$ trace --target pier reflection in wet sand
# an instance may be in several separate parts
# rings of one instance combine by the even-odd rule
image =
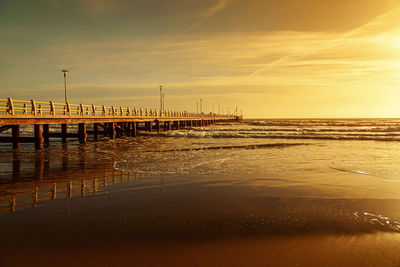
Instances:
[[[0,174],[0,214],[11,212],[29,207],[35,208],[41,202],[65,197],[66,200],[72,197],[104,194],[107,193],[107,186],[119,183],[127,182],[142,176],[142,174],[128,172],[116,171],[113,167],[111,162],[104,162],[87,167],[86,146],[77,146],[73,148],[79,156],[71,161],[68,155],[68,146],[62,146],[61,163],[51,167],[49,153],[43,150],[34,152],[33,163],[34,169],[23,165],[32,165],[30,161],[25,162],[21,160],[21,150],[12,150],[12,167],[10,171],[5,171]],[[21,168],[25,170],[21,176]],[[71,166],[68,165],[69,161]]]

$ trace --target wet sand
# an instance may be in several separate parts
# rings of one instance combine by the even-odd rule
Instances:
[[[348,172],[334,172],[332,176],[308,175],[303,177],[252,175],[194,175],[148,174],[120,171],[115,168],[113,160],[99,157],[92,149],[95,144],[83,146],[57,147],[39,152],[30,151],[18,153],[6,150],[2,157],[3,171],[0,175],[0,266],[233,266],[400,266],[400,201],[397,197],[398,183],[383,183],[378,179]]]
[[[1,251],[1,266],[397,266],[400,261],[399,246],[399,237],[386,233],[382,234],[346,235],[311,235],[277,236],[258,238],[238,238],[201,241],[168,241],[129,243],[122,243],[118,241],[107,243],[101,243],[87,246],[77,243],[72,246],[55,246],[51,243],[47,246],[22,246],[15,249],[6,248]]]
[[[189,266],[396,266],[400,263],[400,235],[390,227],[397,227],[393,222],[383,225],[371,223],[372,216],[360,214],[367,206],[369,211],[378,211],[394,217],[399,217],[400,200],[358,199],[339,199],[297,198],[260,195],[244,182],[238,186],[232,177],[182,177],[176,176],[154,177],[142,177],[115,171],[110,164],[104,162],[101,169],[97,163],[84,169],[70,169],[67,175],[61,175],[53,170],[40,181],[20,181],[2,186],[3,198],[11,197],[4,194],[6,185],[9,191],[18,192],[13,212],[3,205],[3,213],[0,217],[0,234],[2,238],[0,254],[0,266]],[[58,189],[56,197],[51,197],[54,182]],[[32,193],[31,187],[37,187],[38,192]],[[354,211],[361,211],[355,217]],[[82,191],[82,181],[85,185]]]

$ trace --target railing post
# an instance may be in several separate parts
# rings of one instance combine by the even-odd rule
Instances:
[[[51,100],[49,103],[50,103],[50,115],[55,115],[55,109],[54,104]]]
[[[79,113],[81,114],[78,114],[83,116],[84,115],[83,113],[84,111],[83,110],[83,106],[81,103],[79,106]]]
[[[8,98],[7,109],[7,113],[13,115],[14,115],[14,106],[13,102],[11,98]]]
[[[66,105],[67,109],[67,115],[70,115],[71,114],[71,110],[70,105],[67,101]]]
[[[129,107],[127,107],[127,114],[125,115],[130,116],[131,115],[131,111]]]
[[[102,115],[105,116],[106,114],[106,109],[104,105],[102,105]]]
[[[114,116],[115,114],[115,110],[114,106],[111,107],[112,111],[112,115]]]
[[[32,98],[31,103],[31,113],[34,115],[36,115],[36,105],[34,100]]]
[[[96,109],[95,105],[92,104],[91,108],[92,106],[92,116],[96,116]]]
[[[123,116],[123,109],[124,108],[120,107],[120,116]]]

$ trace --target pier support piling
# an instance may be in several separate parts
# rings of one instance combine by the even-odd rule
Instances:
[[[132,137],[136,137],[137,135],[138,122],[133,122],[132,125],[132,130],[131,135]]]
[[[35,124],[34,127],[34,135],[35,145],[35,149],[40,150],[38,149],[42,149],[43,140],[42,129],[42,125],[38,124]]]
[[[94,141],[97,141],[98,139],[98,135],[99,129],[98,131],[99,125],[98,123],[94,123],[93,126],[93,137]]]
[[[49,138],[49,124],[44,124],[43,127],[43,135],[45,146],[49,146],[50,141]]]
[[[67,135],[67,124],[61,124],[61,129],[62,143],[64,144],[68,142]]]
[[[12,128],[12,141],[13,149],[19,149],[20,147],[19,139],[20,137],[20,130],[19,125],[13,125]]]
[[[125,130],[126,136],[131,137],[132,135],[132,124],[134,123],[130,122],[127,122],[126,125]]]
[[[144,123],[146,124],[146,129],[148,132],[152,132],[152,122],[148,122]]]
[[[181,129],[180,128],[179,125],[179,121],[174,121],[173,124],[174,124],[174,128],[177,130]]]
[[[108,125],[107,127],[108,137],[111,139],[115,139],[115,134],[116,136],[115,129],[115,123],[113,122],[106,124]]]
[[[160,122],[158,119],[156,122],[156,130],[159,134],[160,130]]]
[[[79,142],[82,144],[86,143],[87,136],[86,127],[86,123],[79,123],[78,126],[78,134]]]

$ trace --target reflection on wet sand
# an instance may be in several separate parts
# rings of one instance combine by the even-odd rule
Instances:
[[[20,172],[25,162],[21,161],[20,151],[15,149],[12,153],[12,160],[11,173],[6,171],[0,174],[0,214],[12,212],[30,207],[36,208],[41,201],[53,200],[65,197],[67,207],[69,199],[73,197],[103,194],[107,192],[106,188],[110,185],[127,182],[142,176],[136,173],[117,171],[112,167],[112,162],[104,162],[92,164],[88,167],[88,160],[85,146],[78,147],[78,156],[72,162],[68,155],[68,147],[63,145],[63,152],[61,158],[61,165],[50,167],[51,160],[47,151],[35,151],[34,159],[34,168],[28,168],[27,172]],[[162,192],[162,183],[160,189]]]

